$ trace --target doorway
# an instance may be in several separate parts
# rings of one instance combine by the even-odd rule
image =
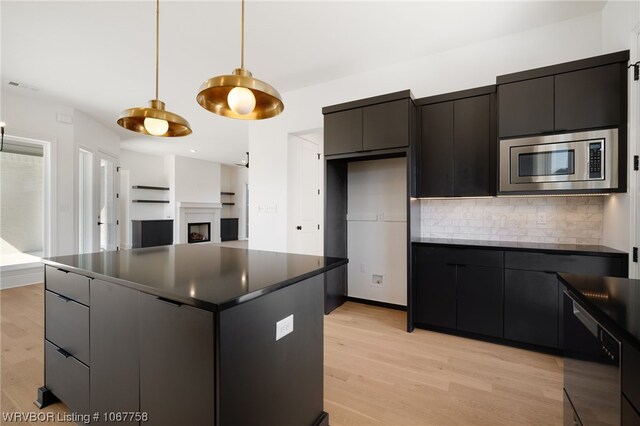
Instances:
[[[96,225],[94,228],[94,251],[110,251],[118,249],[118,228],[119,222],[117,216],[117,189],[118,185],[117,178],[117,159],[100,151],[97,155],[96,163],[98,167],[98,178],[96,183],[95,192],[96,209],[97,215]]]
[[[53,207],[52,195],[51,142],[26,138],[5,134],[0,159],[0,269],[3,275],[2,288],[28,284],[42,280],[41,258],[52,255],[53,239]]]
[[[287,230],[287,251],[293,253],[315,255],[322,255],[322,242],[320,226],[321,221],[320,214],[321,205],[320,183],[321,163],[319,149],[318,136],[321,144],[321,134],[307,134],[301,135],[289,135],[287,165],[288,177],[287,200],[288,207]]]

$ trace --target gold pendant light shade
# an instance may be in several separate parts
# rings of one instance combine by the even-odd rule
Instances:
[[[214,77],[204,82],[201,86],[196,100],[204,109],[224,117],[247,120],[257,120],[270,118],[278,115],[285,109],[279,92],[266,82],[253,78],[251,73],[244,68],[244,32],[245,0],[242,0],[241,25],[241,63],[240,68],[235,69],[231,75],[223,75]]]
[[[117,121],[117,124],[126,129],[140,133],[153,136],[176,137],[185,136],[192,133],[190,126],[187,120],[177,114],[164,110],[165,105],[164,102],[157,100],[151,100],[148,107],[129,108],[123,111]]]
[[[177,137],[186,136],[193,133],[187,120],[177,114],[165,110],[165,104],[158,99],[159,53],[159,0],[156,0],[156,50],[155,99],[151,100],[148,107],[144,107],[130,108],[123,111],[117,121],[117,124],[124,128],[135,132],[152,136],[169,137]]]
[[[267,83],[252,77],[251,72],[238,67],[232,74],[213,77],[202,84],[196,100],[205,109],[216,114],[230,118],[249,120],[256,120],[274,117],[283,111],[284,105],[277,90]],[[250,94],[243,95],[255,99],[255,106],[246,108],[247,112],[243,114],[243,99],[236,101],[239,105],[235,106],[233,101],[230,97],[230,92],[237,88],[248,90]]]

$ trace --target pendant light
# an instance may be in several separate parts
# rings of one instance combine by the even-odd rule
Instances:
[[[189,135],[192,131],[187,120],[177,114],[165,110],[165,104],[158,99],[159,54],[159,0],[156,0],[156,58],[155,91],[155,99],[151,100],[148,107],[130,108],[123,111],[117,121],[117,124],[126,129],[136,132],[153,136],[170,137],[177,137]]]
[[[199,104],[208,111],[230,118],[249,120],[256,120],[274,117],[283,111],[284,105],[277,90],[267,83],[252,77],[252,73],[244,68],[244,11],[245,1],[242,0],[241,37],[241,63],[240,68],[235,69],[232,74],[213,77],[202,84],[196,99]]]

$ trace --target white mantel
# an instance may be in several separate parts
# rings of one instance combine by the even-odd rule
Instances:
[[[185,202],[177,202],[177,209],[176,216],[178,219],[176,225],[176,231],[177,240],[175,243],[188,243],[187,228],[187,224],[197,222],[211,222],[211,242],[221,243],[220,232],[220,220],[222,205],[221,203]]]

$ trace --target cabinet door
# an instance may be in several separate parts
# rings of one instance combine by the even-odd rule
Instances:
[[[160,241],[159,235],[160,229],[157,221],[142,221],[141,224],[141,247],[154,247],[159,245]]]
[[[356,152],[362,150],[363,127],[363,116],[362,108],[352,109],[324,115],[324,156],[329,155]]]
[[[498,113],[499,137],[506,137],[537,134],[554,131],[554,76],[545,77],[505,84],[498,86]]]
[[[402,99],[395,101],[369,106],[363,108],[363,151],[402,147],[409,146],[409,99]]]
[[[492,268],[473,266],[457,265],[457,329],[497,337],[503,337],[503,276],[501,268]]]
[[[456,266],[452,264],[433,262],[429,262],[427,258],[419,255],[420,251],[417,247],[414,262],[415,271],[414,278],[415,299],[414,304],[414,321],[418,323],[456,329]]]
[[[491,195],[491,152],[495,153],[491,148],[491,108],[490,95],[483,95],[454,101],[454,192],[455,196],[482,196]]]
[[[438,197],[454,195],[453,187],[454,183],[453,177],[454,165],[453,141],[454,137],[453,108],[453,102],[445,102],[421,107],[421,145],[420,168],[420,197]]]
[[[619,125],[621,121],[622,94],[620,63],[603,66],[562,74],[555,75],[555,124],[556,130],[575,130]]]
[[[504,335],[505,338],[517,341],[545,346],[554,348],[558,347],[558,280],[554,273],[505,269]]]
[[[95,279],[91,286],[90,333],[91,333],[90,348],[91,367],[90,372],[90,404],[92,412],[106,413],[113,412],[139,412],[139,345],[138,322],[138,292],[120,285]],[[106,424],[109,422],[101,421],[98,424]]]
[[[214,425],[214,313],[185,305],[176,304],[144,293],[139,293],[140,357],[140,410],[149,414],[149,424],[160,425]]]

